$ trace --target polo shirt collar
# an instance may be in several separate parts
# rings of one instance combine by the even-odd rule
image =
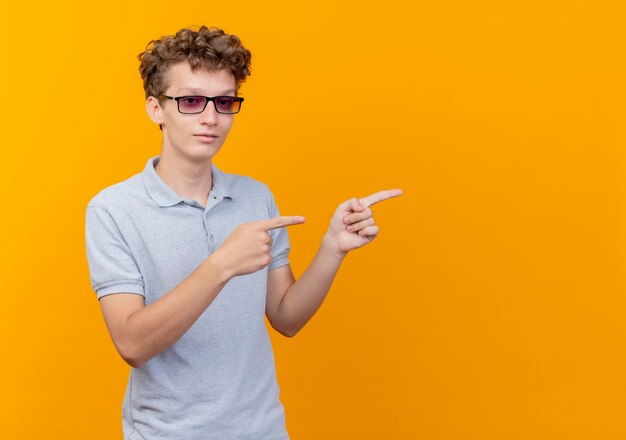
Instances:
[[[186,199],[178,194],[166,184],[156,172],[155,167],[160,159],[160,155],[149,157],[142,175],[144,185],[150,197],[161,207],[166,207],[176,205]],[[232,198],[232,192],[226,175],[211,162],[211,170],[213,181],[213,185],[212,194],[221,198],[225,197]]]

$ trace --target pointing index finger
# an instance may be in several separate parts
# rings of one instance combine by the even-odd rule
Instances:
[[[270,219],[258,221],[257,223],[263,230],[267,231],[278,228],[299,224],[304,223],[305,218],[301,216],[281,216]]]
[[[380,191],[365,197],[359,199],[361,205],[366,208],[376,203],[395,197],[402,195],[403,191],[400,189],[393,189],[387,190]]]

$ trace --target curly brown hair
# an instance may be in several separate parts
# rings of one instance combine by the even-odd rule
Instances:
[[[208,27],[202,25],[197,32],[189,28],[180,29],[175,35],[162,36],[159,40],[150,41],[143,52],[138,55],[140,62],[139,71],[143,80],[146,100],[149,96],[158,97],[166,92],[169,87],[167,73],[169,67],[184,60],[188,61],[193,73],[202,67],[212,71],[226,69],[230,70],[235,79],[237,92],[240,86],[251,73],[250,67],[251,53],[241,43],[240,39],[234,35],[227,34],[222,30],[214,26]]]

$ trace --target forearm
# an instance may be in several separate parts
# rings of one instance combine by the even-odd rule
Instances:
[[[336,274],[346,254],[342,254],[333,248],[325,236],[313,260],[305,272],[291,286],[285,294],[278,308],[282,327],[288,330],[288,335],[294,335],[307,323],[320,307],[329,291]]]
[[[204,261],[196,270],[173,289],[157,301],[131,314],[127,322],[127,337],[131,348],[129,355],[131,365],[138,368],[150,359],[172,345],[192,326],[220,292],[229,279],[222,268],[215,264],[213,254]]]

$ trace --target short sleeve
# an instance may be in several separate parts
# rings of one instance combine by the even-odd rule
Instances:
[[[108,294],[125,292],[145,295],[143,277],[138,268],[137,264],[114,219],[106,209],[94,206],[88,206],[86,212],[86,250],[92,288],[97,294],[98,299]]]
[[[272,260],[267,269],[270,270],[289,264],[288,256],[290,249],[290,243],[288,235],[287,228],[283,227],[270,230],[269,232],[272,238],[271,253]],[[269,191],[269,206],[270,218],[278,217],[280,214],[273,195],[271,191]]]

